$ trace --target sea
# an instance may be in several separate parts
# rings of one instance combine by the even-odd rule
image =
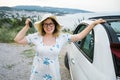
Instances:
[[[100,12],[102,13],[98,12],[100,13],[83,13],[69,14],[61,16],[57,16],[58,20],[58,22],[62,25],[63,29],[66,28],[66,29],[70,29],[71,31],[75,29],[80,23],[82,20],[86,20],[91,17],[104,16],[116,15],[120,15],[120,12],[114,12],[116,13],[112,12]]]

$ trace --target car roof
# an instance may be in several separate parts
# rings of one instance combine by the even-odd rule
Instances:
[[[91,20],[95,20],[101,18],[107,20],[105,21],[109,21],[120,20],[120,15],[110,15],[106,16],[102,16],[92,17],[88,18]]]

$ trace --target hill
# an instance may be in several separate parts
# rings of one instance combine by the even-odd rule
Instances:
[[[0,10],[9,10],[7,11],[11,10],[15,10],[11,7],[4,6],[0,7]]]
[[[51,7],[47,7],[35,6],[26,6],[22,5],[24,6],[20,6],[8,7],[0,7],[0,10],[22,10],[33,11],[44,12],[57,13],[69,14],[78,13],[91,13],[91,11],[82,10],[78,9],[64,8]]]

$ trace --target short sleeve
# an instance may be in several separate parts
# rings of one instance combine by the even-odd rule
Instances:
[[[71,42],[71,34],[63,34],[63,38],[65,42]]]
[[[70,43],[71,41],[71,34],[64,34],[60,35],[60,44],[63,45],[66,43]]]
[[[26,36],[27,41],[29,45],[35,44],[37,39],[38,39],[38,33],[32,33],[34,34],[30,34]]]

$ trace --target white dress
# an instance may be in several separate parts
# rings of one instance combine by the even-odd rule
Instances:
[[[58,57],[60,51],[62,47],[65,43],[70,41],[70,37],[72,37],[68,34],[64,34],[58,35],[60,36],[56,38],[56,43],[55,45],[51,45],[51,46],[44,45],[43,41],[43,37],[38,34],[40,33],[33,33],[35,34],[30,34],[27,36],[26,37],[27,40],[29,44],[34,44],[36,48],[36,52],[33,62],[33,64],[31,72],[30,80],[61,80],[60,71],[60,69]]]

